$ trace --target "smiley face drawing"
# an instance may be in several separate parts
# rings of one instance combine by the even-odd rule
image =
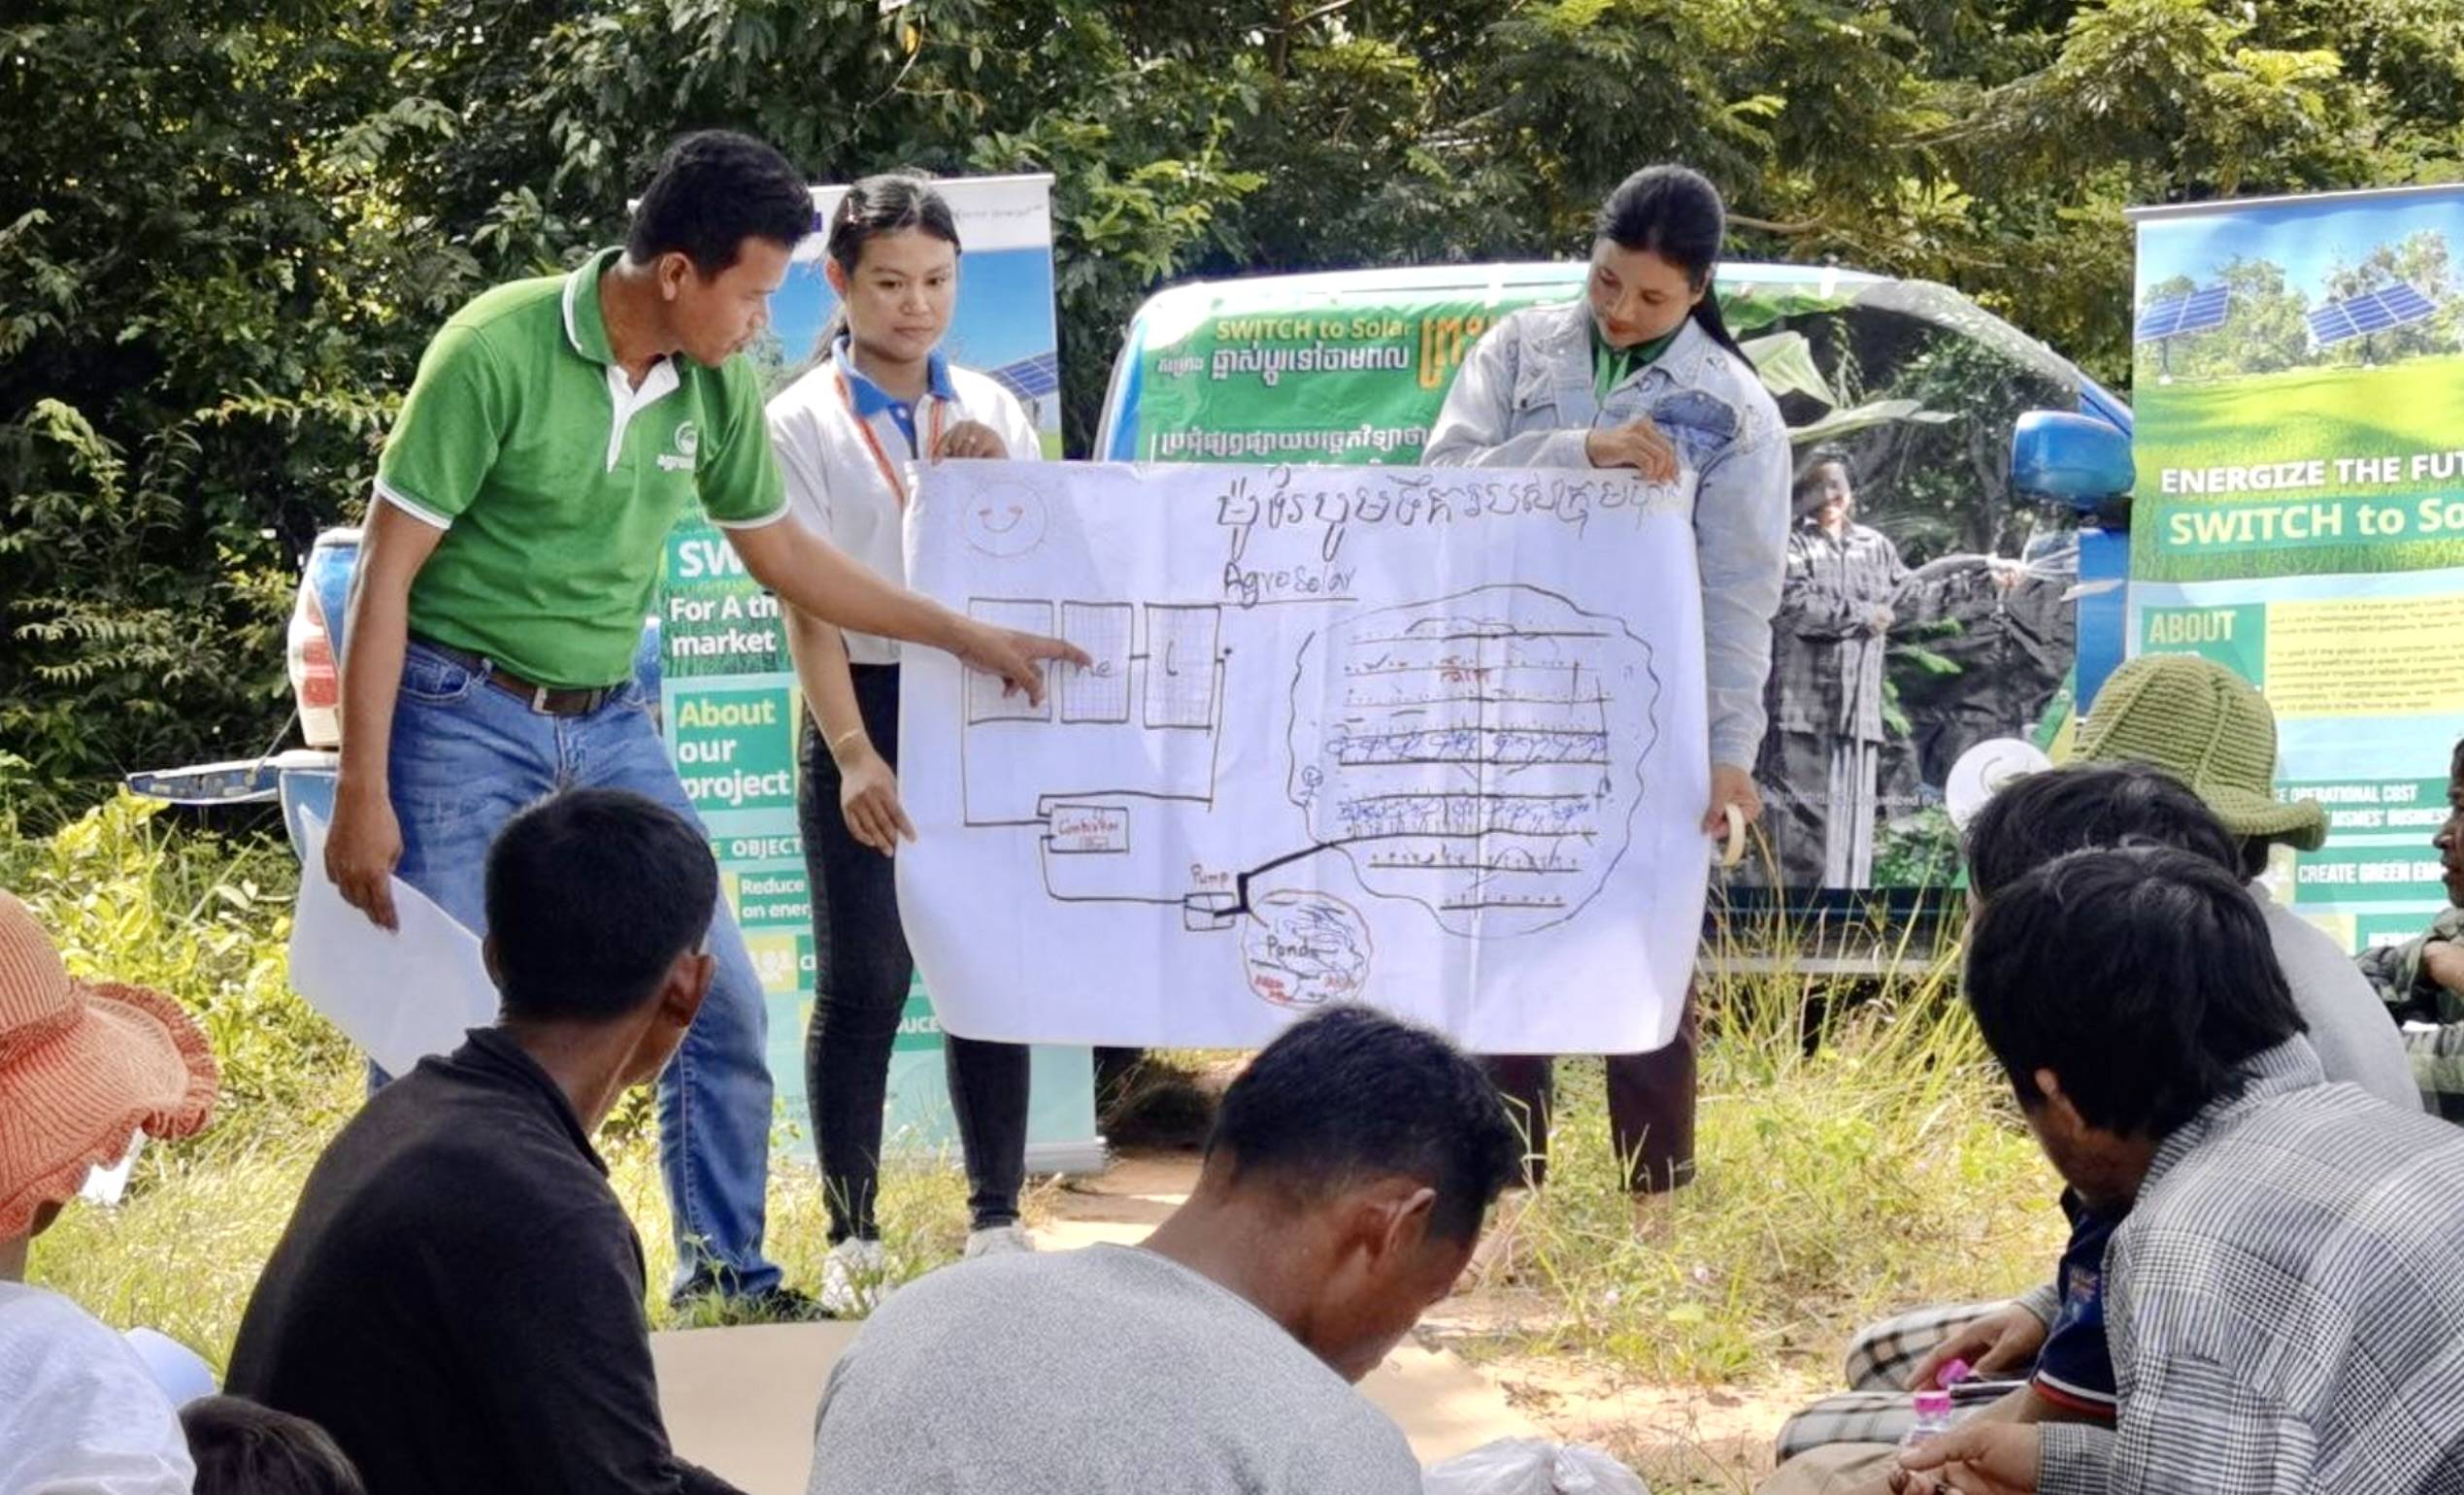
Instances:
[[[1033,487],[1021,482],[1003,482],[984,484],[969,497],[959,521],[966,542],[978,551],[1000,559],[1024,555],[1042,543],[1048,522],[1045,498]]]

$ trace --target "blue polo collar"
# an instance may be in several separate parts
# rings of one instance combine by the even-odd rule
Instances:
[[[904,427],[912,422],[913,411],[865,376],[849,356],[849,339],[843,334],[833,347],[832,357],[847,380],[856,415],[867,419],[882,414],[891,414]],[[927,392],[941,400],[954,402],[956,398],[946,354],[936,349],[927,358]]]

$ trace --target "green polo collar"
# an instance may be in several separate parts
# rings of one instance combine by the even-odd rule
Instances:
[[[1668,349],[1691,319],[1691,316],[1675,330],[1661,337],[1622,349],[1611,348],[1601,334],[1596,317],[1588,317],[1595,377],[1595,398],[1605,401],[1609,393],[1639,370],[1649,367]]]
[[[563,324],[570,345],[581,355],[605,367],[615,363],[598,290],[604,272],[622,252],[620,248],[609,248],[594,254],[566,277],[562,292]]]

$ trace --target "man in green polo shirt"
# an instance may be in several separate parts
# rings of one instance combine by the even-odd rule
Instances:
[[[567,275],[515,282],[482,294],[432,341],[381,460],[353,589],[342,669],[344,742],[325,872],[378,924],[394,927],[389,879],[397,875],[474,929],[483,927],[484,854],[497,830],[519,809],[557,788],[629,788],[694,816],[631,671],[671,527],[698,502],[755,578],[795,607],[847,628],[940,647],[1040,699],[1042,660],[1084,658],[1059,642],[988,627],[885,581],[791,521],[754,371],[738,353],[756,336],[814,212],[806,183],[775,150],[741,135],[713,130],[677,141],[640,200],[626,240]],[[719,970],[709,998],[658,1087],[661,1149],[677,1242],[676,1296],[715,1292],[784,1312],[803,1307],[762,1253],[771,1099],[761,987],[723,899],[710,940]]]

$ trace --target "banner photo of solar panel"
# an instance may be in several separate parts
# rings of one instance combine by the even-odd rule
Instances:
[[[769,1000],[768,1053],[780,1109],[779,1146],[809,1159],[813,1151],[806,1096],[805,1038],[820,965],[816,901],[799,829],[799,731],[806,713],[776,600],[750,578],[719,530],[695,517],[670,535],[659,615],[662,727],[684,786],[711,836],[722,881]],[[1041,435],[1047,457],[1059,454],[1058,362],[1049,178],[1040,175],[937,181],[952,211],[962,247],[956,304],[941,349],[954,365],[989,376],[1018,397]],[[923,1155],[955,1152],[956,1133],[943,1077],[942,1035],[927,992],[913,982],[893,1051],[884,1147]],[[816,231],[798,245],[785,282],[770,300],[770,325],[748,351],[773,396],[820,367],[832,349],[837,300],[824,276],[825,231]],[[1089,1050],[1038,1047],[1033,1056],[1029,1162],[1038,1171],[1070,1172],[1100,1164]],[[848,188],[815,187],[816,224],[823,230]]]
[[[2333,828],[2321,850],[2277,851],[2271,890],[2354,947],[2410,940],[2450,900],[2433,837],[2447,814],[2449,753],[2464,729],[2464,186],[2151,209],[2134,215],[2138,230],[2130,643],[2133,652],[2192,652],[2220,661],[2263,687],[2279,718],[2279,797],[2323,801]]]

